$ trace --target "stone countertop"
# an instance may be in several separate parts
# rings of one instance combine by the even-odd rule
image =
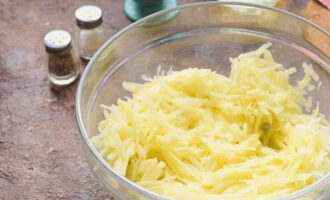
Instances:
[[[88,4],[94,4],[100,6],[105,12],[104,25],[109,35],[113,35],[121,29],[130,24],[123,12],[123,1],[113,0],[63,0],[59,1],[51,0],[0,0],[0,7],[0,200],[7,200],[41,200],[45,199],[78,200],[98,200],[111,199],[111,194],[107,194],[91,173],[86,163],[82,150],[75,121],[74,106],[74,98],[76,83],[61,90],[54,90],[49,88],[44,67],[44,49],[42,41],[44,34],[48,31],[55,29],[65,29],[73,33],[75,26],[73,15],[74,10],[81,5]],[[306,11],[297,12],[330,31],[330,12],[315,1],[309,0]],[[196,2],[191,0],[182,0],[181,3]],[[288,4],[293,4],[294,0],[287,0]]]

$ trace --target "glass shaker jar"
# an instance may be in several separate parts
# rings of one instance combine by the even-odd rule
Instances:
[[[94,54],[99,48],[103,43],[105,41],[105,37],[102,25],[103,20],[102,17],[102,11],[99,7],[92,5],[86,5],[81,7],[76,10],[75,15],[77,25],[76,34],[76,40],[78,50],[80,57],[85,59],[90,60]]]
[[[72,47],[71,38],[70,34],[66,31],[62,30],[55,30],[46,34],[44,38],[44,43],[47,54],[46,55],[46,66],[48,70],[48,77],[51,83],[61,86],[67,85],[75,81],[79,74],[79,68],[77,56]]]

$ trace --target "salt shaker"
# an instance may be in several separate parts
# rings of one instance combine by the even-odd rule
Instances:
[[[44,38],[44,43],[47,54],[46,55],[46,66],[48,70],[48,77],[51,83],[62,86],[67,85],[75,81],[79,74],[78,60],[77,56],[72,47],[71,36],[67,31],[61,30],[55,30],[46,34]]]
[[[103,43],[105,39],[104,31],[102,25],[103,20],[102,19],[102,11],[99,7],[92,5],[86,5],[77,9],[75,13],[76,22],[77,26],[76,33],[76,40],[78,51],[80,56],[85,59],[90,60],[95,53]]]

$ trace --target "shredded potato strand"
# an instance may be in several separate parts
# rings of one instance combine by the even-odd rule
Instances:
[[[217,199],[228,200],[264,200],[282,197],[305,187],[330,173],[330,123],[315,109],[312,114],[304,114],[302,109],[311,110],[312,99],[303,97],[308,91],[315,88],[312,83],[318,83],[319,76],[313,71],[312,65],[303,64],[305,77],[294,85],[290,85],[289,77],[296,72],[295,68],[287,69],[275,62],[268,48],[271,44],[267,43],[255,51],[246,53],[230,59],[232,65],[229,77],[218,74],[208,69],[189,68],[181,71],[171,71],[166,74],[160,70],[154,78],[143,76],[147,83],[141,84],[124,82],[123,87],[132,93],[132,98],[125,101],[119,99],[116,105],[104,106],[105,119],[99,123],[99,134],[91,139],[98,150],[117,172],[140,185],[154,192],[173,198],[183,200]]]

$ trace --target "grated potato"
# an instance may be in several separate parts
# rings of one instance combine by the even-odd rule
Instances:
[[[289,84],[289,76],[296,72],[295,68],[287,69],[275,62],[268,48],[271,44],[267,43],[256,50],[230,59],[232,64],[229,78],[208,69],[189,68],[181,71],[171,71],[167,74],[161,73],[152,78],[144,76],[146,83],[142,84],[124,82],[123,87],[132,93],[132,98],[125,100],[119,99],[116,105],[107,106],[103,105],[105,119],[99,123],[99,135],[93,137],[92,141],[101,154],[116,171],[139,185],[162,195],[181,200],[219,199],[226,200],[264,200],[278,198],[302,189],[330,173],[330,124],[319,112],[317,107],[311,114],[304,114],[303,109],[311,110],[312,99],[304,97],[308,88],[313,90],[312,81],[318,83],[319,79],[311,65],[303,64],[305,75],[295,86]]]

